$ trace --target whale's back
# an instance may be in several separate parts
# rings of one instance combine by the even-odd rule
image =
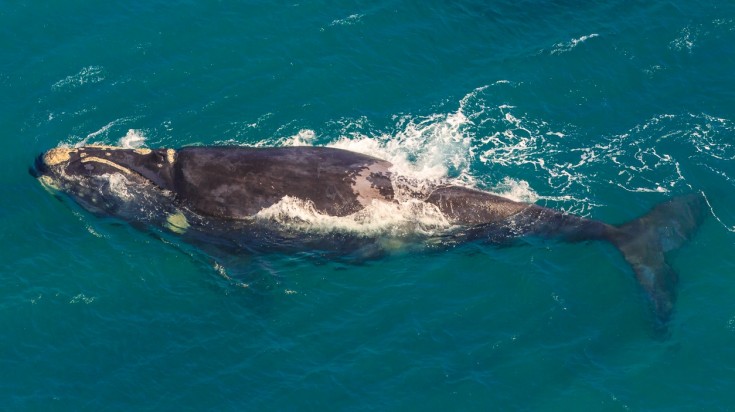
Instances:
[[[390,179],[390,163],[373,157],[339,149],[319,147],[263,148],[203,147],[188,147],[178,151],[175,171],[176,175],[175,191],[180,199],[200,214],[222,218],[245,219],[289,196],[311,202],[318,212],[335,216],[343,216],[357,212],[372,200],[391,201],[393,197],[393,190]]]

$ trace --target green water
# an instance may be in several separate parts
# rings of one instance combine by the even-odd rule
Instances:
[[[123,5],[94,2],[11,2],[0,10],[0,171],[4,190],[0,202],[0,331],[0,406],[9,410],[732,410],[735,375],[735,256],[735,164],[735,5],[729,2],[386,1],[368,2],[128,2]],[[653,336],[649,309],[624,260],[609,245],[546,243],[530,239],[510,248],[471,244],[440,253],[403,253],[358,265],[279,254],[234,257],[227,267],[215,265],[192,247],[158,239],[113,220],[95,217],[48,194],[27,172],[35,156],[51,147],[94,143],[173,148],[191,144],[328,145],[356,150],[387,159],[418,176],[449,178],[503,195],[619,224],[680,193],[703,192],[712,212],[693,241],[670,257],[680,277],[679,296],[667,339]]]

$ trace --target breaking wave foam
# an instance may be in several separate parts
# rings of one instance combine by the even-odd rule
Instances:
[[[343,122],[343,132],[339,138],[327,144],[327,146],[345,149],[381,158],[393,163],[393,171],[397,174],[419,180],[442,181],[455,184],[474,185],[475,181],[472,171],[472,163],[474,156],[473,141],[475,137],[472,127],[475,123],[466,113],[468,104],[487,87],[480,87],[461,99],[458,110],[448,113],[439,113],[423,116],[402,115],[394,118],[397,122],[394,131],[375,134],[363,131],[349,131],[354,125],[350,122]],[[363,124],[357,124],[359,129]]]
[[[129,148],[139,148],[144,146],[146,141],[146,137],[144,136],[142,131],[133,129],[129,129],[126,135],[117,142],[120,147],[131,149]]]
[[[316,139],[316,133],[312,130],[307,129],[303,129],[294,135],[288,138],[283,142],[283,146],[312,146]]]

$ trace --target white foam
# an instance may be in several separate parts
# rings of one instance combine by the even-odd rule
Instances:
[[[71,299],[69,303],[72,304],[80,303],[90,304],[94,302],[97,298],[93,296],[89,297],[82,293],[79,293]]]
[[[58,147],[80,147],[92,144],[110,144],[106,140],[108,137],[110,129],[118,125],[135,120],[135,118],[120,118],[112,121],[103,126],[99,129],[90,133],[85,137],[75,143],[63,143]]]
[[[691,53],[695,45],[695,42],[699,34],[699,30],[696,28],[692,28],[688,26],[680,30],[679,36],[670,42],[669,47],[670,49],[680,51],[686,50]]]
[[[710,211],[715,218],[721,225],[723,227],[730,232],[731,232],[735,233],[735,225],[729,225],[724,222],[723,221],[716,212],[711,203],[705,192],[701,192],[704,197],[707,204],[710,210]]]
[[[146,139],[141,130],[129,129],[125,136],[121,138],[118,143],[119,146],[127,149],[144,147]]]
[[[257,213],[254,218],[277,223],[284,227],[297,230],[321,233],[346,232],[362,236],[371,236],[378,235],[399,237],[414,234],[434,234],[451,227],[450,223],[435,205],[418,200],[410,200],[399,203],[373,201],[363,209],[351,215],[340,217],[319,213],[314,207],[313,203],[296,198],[286,196],[279,202]]]
[[[497,194],[515,201],[522,202],[532,203],[536,202],[539,198],[538,194],[532,189],[527,181],[513,179],[509,177],[505,177],[502,181],[495,186],[492,191]]]
[[[124,119],[116,119],[97,130],[97,131],[90,133],[83,139],[74,145],[74,147],[79,147],[87,145],[91,139],[93,139],[103,134],[107,134],[110,128],[121,122]]]
[[[554,45],[554,49],[551,52],[551,54],[559,54],[567,52],[575,48],[580,44],[585,42],[590,39],[600,36],[596,33],[591,34],[582,36],[578,38],[570,40],[569,42],[561,42]]]
[[[75,88],[88,83],[97,83],[102,81],[105,79],[102,66],[89,66],[82,68],[78,73],[66,77],[56,82],[51,86],[52,90],[59,90],[67,88]]]
[[[234,285],[243,288],[247,288],[250,286],[249,284],[235,279],[230,276],[227,272],[226,268],[218,262],[214,262],[214,268],[217,273],[225,279],[230,282]]]
[[[316,138],[316,132],[312,130],[308,129],[302,129],[296,134],[285,139],[282,144],[284,146],[312,146]]]
[[[393,135],[385,134],[375,137],[357,133],[342,137],[326,146],[345,149],[377,157],[391,162],[394,166],[392,171],[398,174],[416,179],[431,180],[453,179],[467,183],[472,178],[469,172],[472,156],[472,138],[464,129],[470,122],[460,109],[456,113],[444,114],[437,114],[421,118],[404,117],[399,120],[400,129]]]
[[[361,14],[354,14],[342,19],[337,19],[333,20],[330,24],[330,26],[340,26],[353,25],[360,22],[361,18],[365,15]]]

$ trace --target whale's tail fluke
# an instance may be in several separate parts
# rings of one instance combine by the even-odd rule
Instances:
[[[644,216],[619,226],[611,232],[608,239],[621,251],[626,260],[633,268],[636,278],[649,297],[655,314],[657,326],[663,329],[670,318],[676,297],[675,291],[678,277],[666,261],[665,254],[680,247],[691,238],[704,219],[707,208],[704,197],[700,194],[690,194],[672,199],[655,207]]]

